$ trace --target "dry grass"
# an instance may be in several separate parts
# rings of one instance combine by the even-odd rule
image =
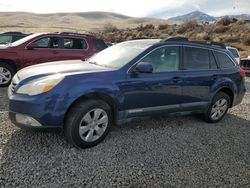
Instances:
[[[223,42],[227,45],[235,47],[239,49],[242,56],[246,56],[250,55],[250,24],[241,21],[229,20],[226,18],[221,21],[214,24],[204,25],[199,24],[195,21],[188,21],[178,25],[176,24],[168,25],[170,24],[162,24],[155,27],[153,24],[141,25],[135,28],[125,29],[121,29],[116,31],[110,32],[96,32],[95,34],[109,42],[114,42],[114,43],[123,41],[128,40],[140,38],[166,38],[170,37],[179,36],[186,37],[192,40],[209,41]]]

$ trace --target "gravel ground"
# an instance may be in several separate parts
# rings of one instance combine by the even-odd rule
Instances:
[[[15,127],[9,122],[7,112],[6,89],[0,89],[0,187],[99,187],[250,187],[250,93],[246,94],[242,104],[232,109],[222,122],[215,124],[209,124],[202,121],[199,116],[169,117],[148,120],[114,127],[108,137],[96,147],[84,150],[76,149],[66,142],[62,133],[58,132],[49,133],[43,132],[25,131]],[[250,81],[247,89],[250,92]]]

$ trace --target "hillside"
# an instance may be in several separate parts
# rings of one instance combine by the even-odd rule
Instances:
[[[34,32],[62,31],[82,32],[91,31],[98,31],[102,30],[107,23],[110,23],[121,29],[130,27],[131,28],[136,27],[140,24],[153,24],[157,25],[165,23],[171,24],[176,22],[172,21],[168,21],[160,19],[146,18],[139,18],[131,17],[119,14],[106,12],[95,12],[73,13],[64,13],[44,14],[40,14],[21,12],[0,12],[0,32],[9,31]]]

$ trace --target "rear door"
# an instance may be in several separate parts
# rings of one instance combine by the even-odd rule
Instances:
[[[79,59],[84,59],[90,57],[91,55],[90,47],[86,39],[84,38],[65,37],[64,37],[62,37],[62,46],[59,52],[60,60],[64,60]]]
[[[42,63],[54,61],[58,60],[59,44],[59,38],[57,37],[51,37],[47,36],[36,40],[27,45],[25,49],[24,50],[23,57],[24,67],[27,66]],[[31,47],[33,48],[29,48],[29,45],[33,46]]]
[[[197,47],[190,47],[184,46],[183,49],[184,56],[183,65],[182,69],[183,69],[182,95],[182,110],[200,110],[206,107],[210,99],[210,90],[213,85],[216,81],[220,75],[220,71],[216,63],[215,58],[211,50]]]

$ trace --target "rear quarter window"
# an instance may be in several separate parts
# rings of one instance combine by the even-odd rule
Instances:
[[[239,55],[236,49],[230,48],[227,49],[232,53],[235,58],[239,58]]]
[[[102,40],[98,39],[93,39],[94,44],[97,50],[100,51],[108,47],[106,43]]]
[[[230,68],[235,66],[234,62],[233,62],[227,54],[220,52],[215,51],[214,53],[219,64],[221,68]]]

